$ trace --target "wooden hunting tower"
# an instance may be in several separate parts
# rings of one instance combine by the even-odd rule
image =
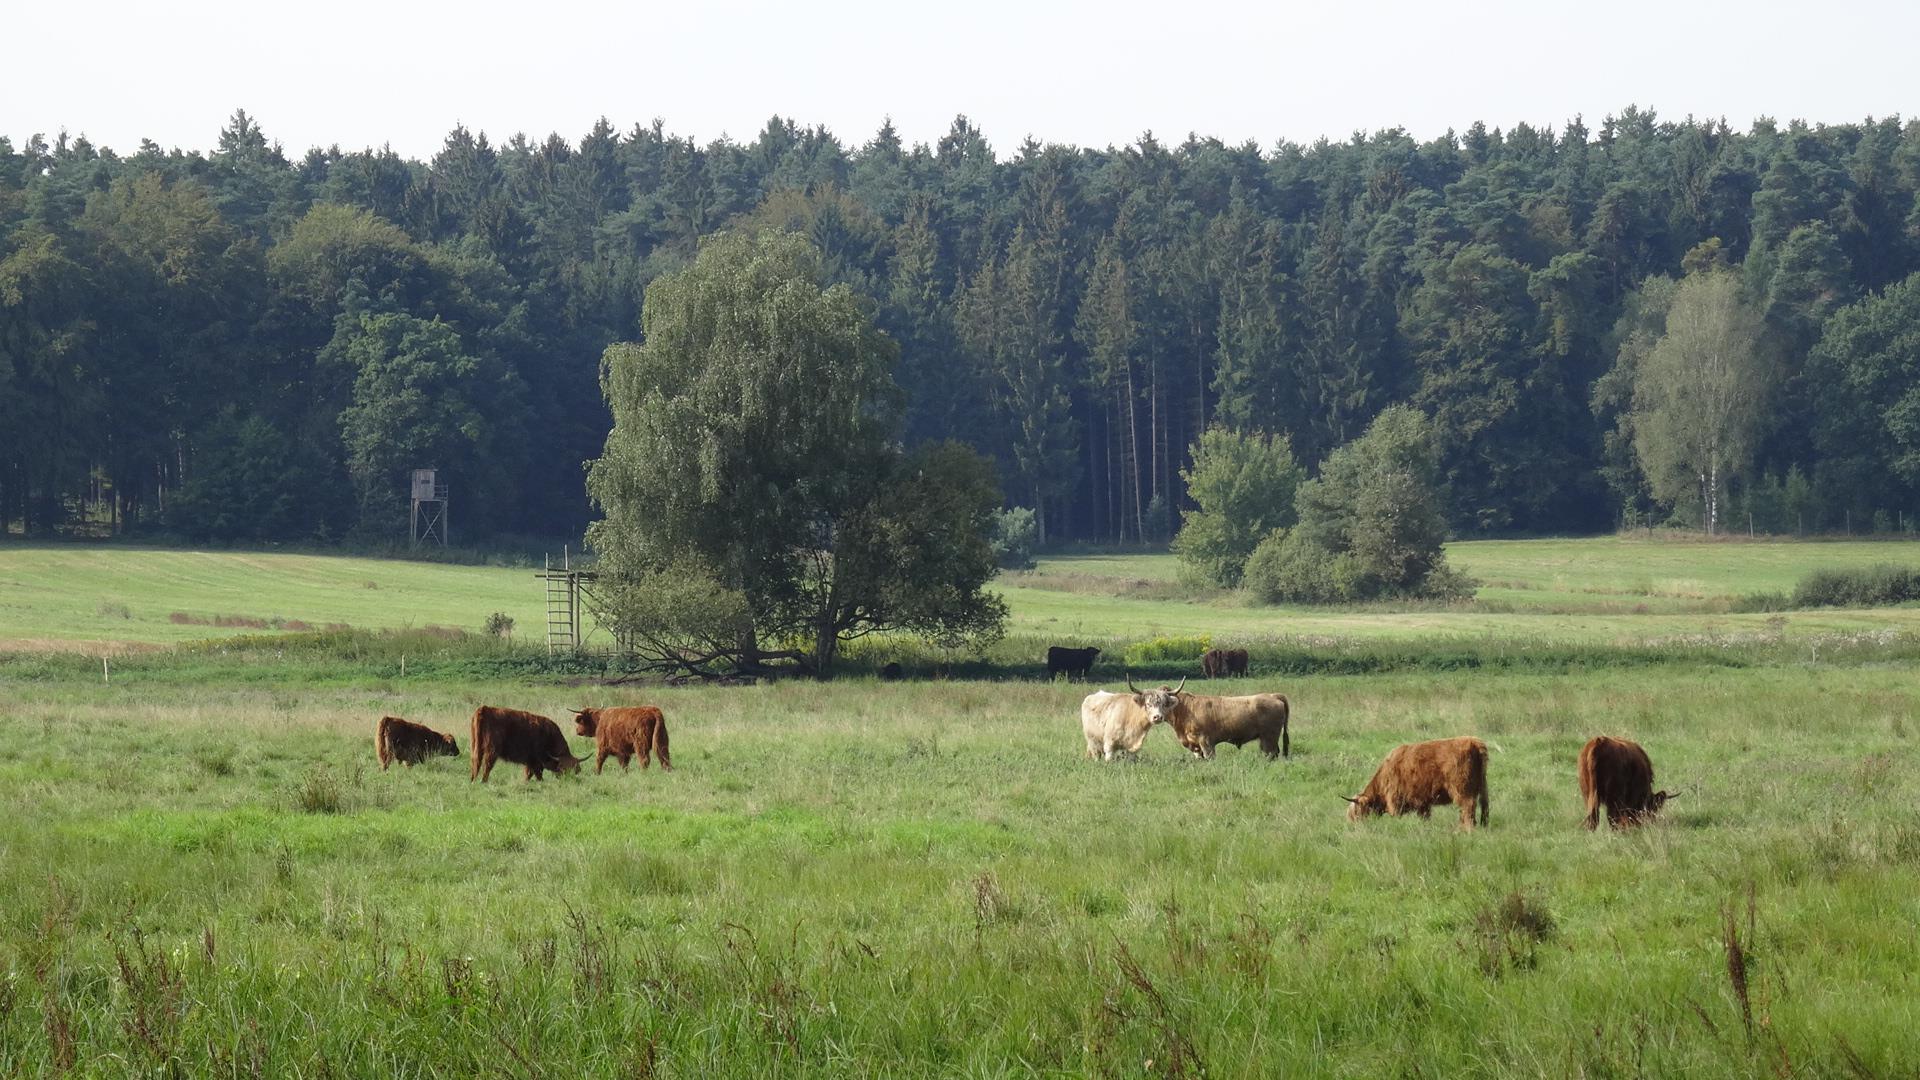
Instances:
[[[417,548],[421,543],[437,543],[444,548],[448,543],[448,487],[444,481],[437,479],[437,470],[433,468],[412,469],[411,492],[410,545]]]

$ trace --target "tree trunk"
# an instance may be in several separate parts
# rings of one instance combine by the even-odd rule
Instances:
[[[1130,468],[1129,486],[1132,498],[1136,532],[1136,539],[1144,539],[1144,516],[1141,497],[1141,483],[1137,421],[1137,396],[1135,390],[1132,366],[1129,360],[1127,372],[1127,396],[1126,405],[1128,420],[1128,464]]]

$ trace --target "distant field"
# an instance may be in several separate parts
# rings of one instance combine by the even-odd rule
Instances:
[[[1892,562],[1920,565],[1920,542],[1835,542],[1647,540],[1606,537],[1564,540],[1481,541],[1450,544],[1449,559],[1484,583],[1476,604],[1433,608],[1340,610],[1249,607],[1235,596],[1196,589],[1180,581],[1178,561],[1169,555],[1067,556],[1043,558],[1035,571],[1003,575],[998,583],[1014,611],[1013,632],[1062,640],[1208,634],[1241,640],[1293,636],[1369,639],[1446,636],[1492,636],[1589,642],[1656,641],[1677,636],[1781,630],[1790,634],[1920,628],[1920,608],[1790,613],[1783,623],[1768,616],[1725,614],[1729,599],[1756,591],[1787,591],[1810,569]],[[0,544],[0,650],[112,647],[105,643],[164,644],[279,628],[343,623],[359,628],[448,626],[477,632],[495,610],[513,616],[523,645],[544,639],[544,600],[531,570],[322,555],[188,551],[110,546]]]
[[[517,621],[516,633],[538,641],[544,634],[544,599],[532,570],[341,556],[237,552],[203,552],[111,546],[0,544],[0,646],[71,641],[169,643],[260,631],[246,624],[295,621],[317,627],[334,622],[369,628],[439,625],[479,631],[490,613],[503,610]]]

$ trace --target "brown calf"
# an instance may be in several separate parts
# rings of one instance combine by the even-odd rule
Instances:
[[[526,780],[543,779],[545,770],[578,772],[582,759],[574,756],[561,729],[550,718],[524,711],[483,705],[476,709],[472,719],[470,780],[486,782],[496,761],[501,759],[524,766]]]
[[[577,735],[596,739],[596,774],[600,773],[608,756],[616,756],[625,771],[632,757],[637,755],[644,770],[650,766],[650,753],[657,751],[663,770],[671,771],[668,735],[661,710],[653,706],[634,706],[575,710]]]
[[[1433,805],[1457,804],[1460,808],[1460,825],[1471,831],[1477,805],[1479,824],[1488,824],[1490,813],[1486,774],[1487,748],[1483,741],[1469,736],[1401,745],[1390,752],[1358,797],[1347,797],[1349,821],[1371,814],[1399,815],[1410,810],[1429,818]]]
[[[409,768],[429,756],[457,756],[459,752],[454,737],[422,725],[392,716],[385,716],[378,721],[376,727],[376,752],[382,771],[386,771],[392,761],[399,760]]]
[[[1628,740],[1599,736],[1589,741],[1581,750],[1578,761],[1578,780],[1587,811],[1585,825],[1589,830],[1596,829],[1601,805],[1605,804],[1610,827],[1617,828],[1632,826],[1659,812],[1667,800],[1676,796],[1670,792],[1652,790],[1653,770],[1649,757],[1641,746]]]

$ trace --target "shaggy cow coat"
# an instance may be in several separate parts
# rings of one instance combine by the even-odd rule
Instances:
[[[1598,735],[1584,746],[1578,758],[1578,780],[1586,808],[1585,826],[1590,830],[1596,829],[1601,805],[1605,806],[1610,827],[1621,828],[1637,824],[1658,812],[1672,795],[1665,791],[1653,791],[1653,769],[1649,757],[1640,745],[1628,740]]]
[[[387,770],[392,761],[399,760],[409,768],[429,756],[457,756],[459,752],[454,736],[396,717],[386,716],[377,721],[375,737],[377,758],[383,771]]]
[[[556,723],[547,717],[524,711],[483,705],[476,709],[472,719],[471,742],[472,766],[469,778],[486,782],[496,761],[501,759],[524,766],[526,780],[543,779],[545,771],[567,772],[579,770],[582,759],[574,756],[564,734]]]
[[[1349,798],[1349,821],[1372,813],[1399,815],[1411,810],[1426,818],[1434,805],[1457,804],[1460,809],[1460,823],[1463,829],[1473,829],[1476,805],[1480,825],[1488,824],[1490,813],[1486,774],[1487,748],[1483,741],[1469,736],[1401,745],[1390,752],[1358,797]]]
[[[1111,760],[1118,754],[1135,755],[1154,723],[1134,695],[1097,691],[1082,699],[1081,714],[1088,758],[1095,760]]]
[[[1248,670],[1248,654],[1246,649],[1210,649],[1204,653],[1201,659],[1204,674],[1208,679],[1229,676],[1245,677]]]
[[[1168,722],[1183,745],[1199,758],[1212,758],[1218,744],[1225,743],[1237,746],[1257,740],[1268,759],[1290,755],[1290,704],[1284,695],[1270,693],[1238,696],[1195,695],[1184,691],[1184,678],[1179,687],[1164,687],[1143,692],[1128,684],[1136,699],[1155,722]]]
[[[633,756],[638,755],[643,769],[650,767],[650,754],[657,751],[663,770],[671,771],[668,735],[661,710],[653,705],[575,710],[576,735],[595,738],[596,744],[596,774],[600,773],[608,756],[617,757],[623,769],[627,769]]]

